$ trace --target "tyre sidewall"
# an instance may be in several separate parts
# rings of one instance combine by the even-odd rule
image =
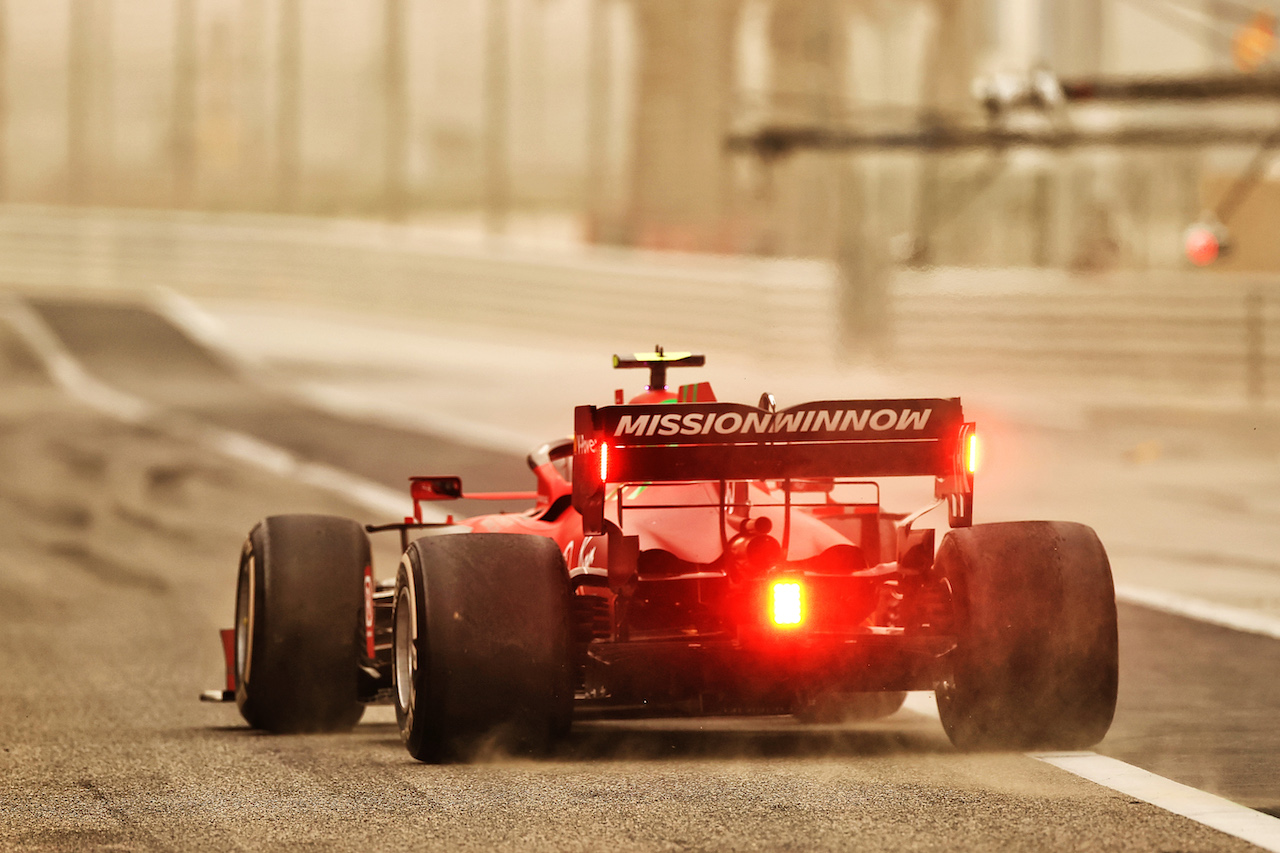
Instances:
[[[568,727],[573,701],[567,573],[559,549],[545,537],[508,534],[467,534],[417,540],[406,551],[397,582],[397,608],[412,602],[415,612],[417,668],[413,671],[410,707],[402,707],[397,690],[397,715],[406,747],[419,760],[438,761],[465,757],[483,739],[499,742],[504,748],[539,749]],[[397,636],[397,654],[406,641]]]
[[[393,614],[394,642],[393,682],[397,721],[404,742],[411,755],[422,760],[439,760],[442,756],[441,745],[431,739],[431,733],[439,729],[438,721],[428,719],[430,703],[421,702],[421,697],[430,696],[428,635],[426,617],[425,583],[419,550],[412,543],[402,558],[397,574]],[[409,655],[408,661],[402,664],[397,656]],[[406,625],[412,634],[406,637],[401,633]],[[410,613],[402,619],[402,610],[407,607]]]
[[[1012,522],[951,531],[944,539],[935,562],[952,589],[957,646],[951,654],[951,674],[938,690],[939,711],[950,739],[963,748],[1033,748],[1082,749],[1103,738],[1114,713],[1118,679],[1118,661],[1114,589],[1105,552],[1093,531],[1084,525],[1062,522]]]
[[[364,711],[358,695],[359,662],[362,650],[364,598],[363,576],[370,559],[369,541],[360,524],[345,518],[317,515],[291,515],[266,518],[252,529],[242,553],[239,584],[251,584],[251,618],[248,628],[248,647],[243,660],[237,655],[237,705],[251,726],[279,733],[342,731],[352,728]],[[237,594],[237,626],[241,620],[239,587]]]

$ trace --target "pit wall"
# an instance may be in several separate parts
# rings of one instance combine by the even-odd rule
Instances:
[[[414,318],[457,328],[551,342],[569,339],[623,352],[649,343],[826,367],[848,359],[857,349],[841,339],[839,279],[833,265],[821,261],[650,252],[589,246],[548,247],[513,239],[494,242],[417,226],[316,218],[0,205],[0,282],[16,287],[147,293],[160,286],[197,298],[274,300]],[[1203,272],[1072,274],[1044,269],[938,269],[896,271],[888,277],[889,307],[878,357],[881,366],[909,371],[1128,389],[1141,393],[1200,394],[1258,401],[1280,398],[1280,278]]]
[[[145,291],[160,285],[197,298],[278,300],[410,317],[522,336],[595,341],[627,349],[661,343],[673,348],[695,345],[709,351],[755,352],[766,358],[827,359],[836,349],[833,274],[829,265],[814,261],[661,253],[589,247],[544,248],[509,240],[500,242],[454,237],[429,229],[369,222],[309,218],[0,206],[0,281],[25,287]]]

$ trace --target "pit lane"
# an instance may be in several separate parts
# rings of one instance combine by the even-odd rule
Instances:
[[[268,737],[242,729],[233,709],[191,701],[220,672],[214,630],[229,620],[234,556],[245,530],[261,515],[282,511],[324,511],[366,518],[367,509],[209,454],[157,423],[121,425],[71,404],[38,370],[38,360],[11,335],[3,338],[4,570],[3,776],[3,844],[44,849],[98,847],[273,846],[319,843],[338,849],[397,844],[469,849],[521,848],[1036,849],[1237,850],[1246,844],[1019,755],[958,755],[932,720],[908,712],[865,726],[810,727],[779,719],[638,721],[583,724],[550,762],[492,760],[475,766],[435,768],[415,764],[403,751],[393,724],[375,714],[350,737]],[[518,457],[450,446],[423,434],[320,413],[253,383],[146,310],[117,304],[31,302],[72,354],[110,384],[195,418],[241,430],[398,489],[411,470],[457,472],[488,489],[524,486]],[[1274,711],[1280,655],[1275,642],[1131,607],[1121,607],[1123,687],[1116,726],[1099,751],[1260,808],[1280,802]]]

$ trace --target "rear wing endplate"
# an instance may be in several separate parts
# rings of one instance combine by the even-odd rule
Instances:
[[[972,476],[964,466],[965,433],[973,427],[965,424],[959,398],[817,401],[777,412],[735,403],[673,403],[653,405],[581,406],[575,409],[574,506],[583,517],[585,532],[596,535],[602,530],[605,493],[609,483],[718,480],[776,480],[825,477],[935,476],[937,497],[948,499],[954,526],[961,526],[971,514]]]

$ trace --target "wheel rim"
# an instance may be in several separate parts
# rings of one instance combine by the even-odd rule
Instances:
[[[235,638],[235,661],[238,684],[243,685],[248,681],[250,675],[254,618],[254,597],[253,592],[256,580],[256,562],[255,557],[251,551],[245,559],[243,568],[240,574],[237,591]]]
[[[395,607],[394,642],[394,678],[397,702],[402,712],[406,714],[411,713],[413,706],[413,681],[417,666],[416,631],[411,590],[407,585],[399,590]]]
[[[935,695],[935,700],[938,706],[950,706],[954,700],[955,692],[954,674],[949,667],[944,677],[935,683],[934,691]]]

